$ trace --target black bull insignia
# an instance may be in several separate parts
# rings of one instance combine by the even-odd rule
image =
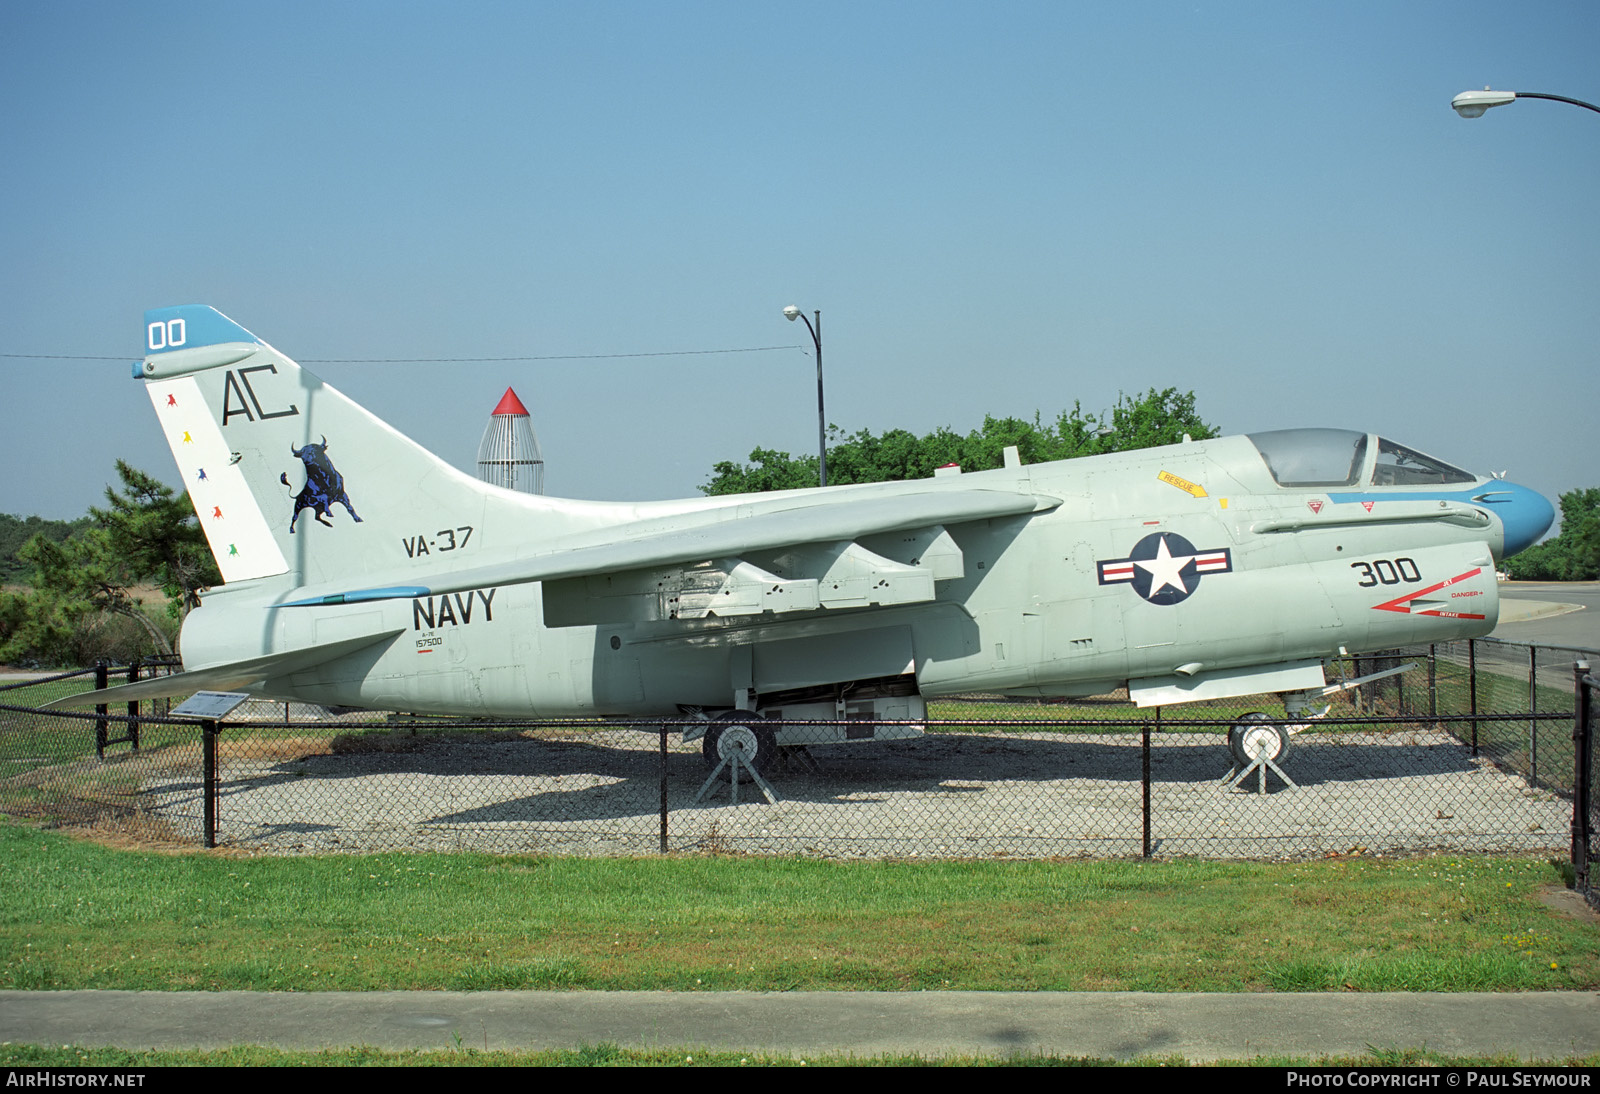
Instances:
[[[334,503],[343,505],[356,523],[363,521],[354,509],[345,491],[343,477],[334,467],[326,455],[327,439],[324,434],[321,444],[310,444],[297,448],[291,444],[291,454],[302,461],[306,476],[305,485],[295,497],[295,506],[289,530],[292,534],[301,511],[311,508],[318,522],[332,528],[331,522],[325,519]],[[286,486],[290,485],[286,472],[279,479]]]

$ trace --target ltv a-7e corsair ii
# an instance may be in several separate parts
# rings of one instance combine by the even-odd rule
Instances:
[[[1325,657],[1488,634],[1498,618],[1495,560],[1530,546],[1553,522],[1551,503],[1529,488],[1476,476],[1371,433],[1295,428],[1024,467],[1011,451],[1002,469],[910,481],[639,503],[602,503],[520,494],[486,484],[446,464],[211,307],[189,305],[147,312],[142,379],[224,578],[182,627],[183,673],[85,697],[102,702],[221,688],[342,707],[507,717],[703,715],[708,759],[734,749],[760,769],[777,746],[915,735],[929,697],[975,692],[1082,697],[1124,687],[1141,706],[1275,692],[1296,712],[1323,693]]]

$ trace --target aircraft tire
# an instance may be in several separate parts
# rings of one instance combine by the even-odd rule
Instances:
[[[746,763],[765,777],[779,756],[775,730],[758,714],[747,711],[727,711],[715,717],[702,739],[702,754],[708,771],[715,769],[733,748],[741,749]],[[731,762],[718,773],[722,781],[731,781],[733,766]],[[739,774],[741,783],[753,782],[749,772],[741,767]]]
[[[1289,731],[1286,725],[1262,725],[1257,723],[1271,720],[1271,716],[1262,712],[1254,712],[1243,715],[1230,729],[1228,736],[1228,747],[1237,766],[1243,768],[1248,767],[1264,747],[1273,763],[1280,763],[1287,753],[1289,745]]]

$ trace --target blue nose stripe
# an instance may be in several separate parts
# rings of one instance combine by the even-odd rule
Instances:
[[[1538,492],[1515,483],[1500,482],[1492,484],[1483,496],[1486,509],[1502,522],[1504,542],[1503,556],[1511,556],[1536,543],[1554,523],[1555,511],[1551,502]]]

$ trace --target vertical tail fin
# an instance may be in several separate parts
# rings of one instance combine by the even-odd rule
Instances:
[[[410,559],[464,548],[475,534],[482,545],[482,518],[492,489],[446,464],[216,310],[197,304],[145,312],[145,359],[135,366],[135,377],[143,379],[225,582],[290,574],[296,586],[397,569]]]

